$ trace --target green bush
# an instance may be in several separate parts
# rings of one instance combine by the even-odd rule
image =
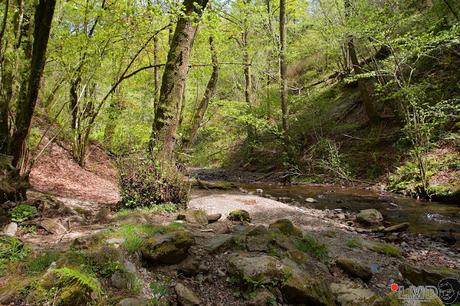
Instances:
[[[147,207],[164,203],[173,203],[184,207],[189,197],[190,184],[184,175],[179,171],[175,165],[164,163],[160,165],[150,159],[141,157],[132,157],[119,160],[122,206],[126,208]]]
[[[15,222],[23,222],[37,216],[38,212],[37,208],[33,206],[25,204],[21,204],[13,208],[10,213],[11,215],[11,220]]]

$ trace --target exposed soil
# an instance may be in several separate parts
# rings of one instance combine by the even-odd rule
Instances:
[[[88,154],[85,167],[83,168],[76,163],[69,152],[64,146],[57,143],[52,143],[46,150],[43,155],[38,159],[31,172],[30,181],[34,189],[43,192],[48,192],[56,195],[99,203],[117,203],[120,199],[118,186],[117,171],[109,157],[102,149],[92,143],[88,149]]]

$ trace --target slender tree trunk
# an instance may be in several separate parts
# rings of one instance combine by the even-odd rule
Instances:
[[[9,108],[8,87],[12,88],[7,83],[13,80],[5,79],[9,74],[6,70],[2,76],[2,81],[0,94],[1,98],[0,103],[0,153],[5,154],[8,152],[9,132],[9,125],[8,114]],[[6,28],[8,16],[9,4],[9,0],[5,1],[4,13],[1,27],[0,32],[0,61],[1,65],[4,65],[3,54],[3,39]],[[1,68],[2,72],[5,70]]]
[[[286,136],[288,132],[289,126],[288,118],[289,114],[287,86],[286,71],[287,73],[286,52],[286,33],[287,35],[286,26],[286,0],[280,0],[280,21],[279,25],[280,37],[280,50],[279,54],[280,58],[280,89],[282,117],[282,126],[284,135]]]
[[[46,58],[46,53],[54,11],[56,0],[40,0],[36,8],[35,17],[34,37],[30,73],[29,79],[26,86],[22,88],[18,101],[15,125],[15,130],[12,143],[13,166],[17,167],[20,166],[24,156],[26,140],[29,132],[32,118],[38,96],[39,89]]]
[[[196,2],[192,0],[184,0],[183,16],[179,17],[171,44],[163,75],[159,101],[156,115],[152,127],[151,145],[153,144],[158,148],[159,158],[170,162],[173,158],[173,152],[175,147],[176,135],[179,119],[183,101],[183,96],[193,42],[194,35],[196,30],[194,23],[193,16],[198,15],[200,17],[207,4],[208,0],[200,0]]]
[[[369,119],[371,124],[373,124],[379,121],[380,117],[374,106],[372,102],[370,91],[366,80],[358,77],[358,87],[360,92],[361,98],[366,114]],[[347,44],[348,54],[350,58],[353,68],[355,75],[359,75],[363,73],[361,66],[359,65],[359,61],[357,55],[353,37],[352,35],[349,35],[347,39]],[[348,19],[352,12],[350,0],[344,0],[345,11],[345,15],[347,19]]]
[[[211,54],[212,66],[212,71],[211,76],[209,80],[203,97],[197,106],[194,114],[189,132],[187,137],[185,141],[185,148],[189,148],[193,143],[195,141],[198,130],[201,125],[211,99],[214,97],[216,91],[219,73],[219,68],[217,54],[214,44],[214,40],[213,36],[209,36],[209,42]]]
[[[158,102],[159,84],[159,75],[158,56],[158,38],[157,34],[154,38],[153,47],[154,45],[153,55],[154,59],[153,59],[155,67],[154,68],[154,104],[155,114]]]

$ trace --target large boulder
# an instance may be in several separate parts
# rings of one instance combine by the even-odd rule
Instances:
[[[208,223],[208,219],[207,214],[204,210],[200,209],[188,209],[190,210],[186,210],[184,214],[178,216],[178,219],[183,219],[187,222],[192,224],[203,225],[209,224]]]
[[[364,209],[366,210],[362,210],[357,214],[356,219],[359,223],[366,225],[371,225],[378,224],[383,221],[383,217],[381,213],[378,210],[374,209]]]
[[[209,239],[205,247],[206,250],[211,253],[215,253],[226,250],[232,248],[235,244],[234,238],[232,234],[218,234]]]
[[[264,306],[277,305],[276,302],[276,297],[269,290],[262,288],[261,288],[256,291],[251,294],[250,293],[250,298],[248,302],[248,306]]]
[[[418,286],[427,285],[438,286],[439,281],[443,279],[448,278],[460,279],[460,272],[456,271],[449,268],[441,267],[417,267],[404,263],[399,266],[399,270],[404,278],[408,279],[413,285]]]
[[[282,233],[287,236],[291,236],[302,237],[302,232],[299,228],[295,227],[293,223],[288,219],[282,219],[278,220],[274,223],[270,224],[269,229],[274,230],[278,230]]]
[[[315,269],[305,270],[300,268],[293,262],[289,260],[281,261],[274,257],[266,255],[252,256],[245,253],[234,254],[229,257],[229,273],[242,281],[247,283],[268,286],[279,286],[285,300],[291,304],[324,305],[333,305],[332,293],[323,275],[314,272]],[[310,266],[315,266],[315,262],[311,261]]]
[[[142,258],[149,263],[154,264],[177,264],[187,257],[189,248],[194,244],[194,240],[188,231],[177,231],[169,233],[157,235],[147,240],[141,249]]]
[[[372,272],[370,266],[364,264],[354,259],[348,258],[338,258],[336,261],[337,266],[347,273],[349,276],[359,278],[366,282],[368,282],[372,277]]]

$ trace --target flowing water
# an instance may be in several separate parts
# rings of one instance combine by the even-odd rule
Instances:
[[[374,208],[380,211],[384,217],[384,219],[389,225],[405,222],[410,222],[409,231],[428,235],[435,235],[445,233],[449,233],[456,236],[460,235],[460,203],[443,203],[419,201],[414,199],[387,193],[381,194],[371,190],[352,188],[346,188],[334,186],[307,186],[303,185],[285,186],[270,184],[242,184],[238,183],[238,186],[256,194],[257,189],[263,189],[262,195],[275,198],[280,201],[298,206],[303,206],[320,209],[342,209],[343,211],[356,212],[363,209]],[[318,202],[312,203],[306,202],[306,198],[313,198]]]

